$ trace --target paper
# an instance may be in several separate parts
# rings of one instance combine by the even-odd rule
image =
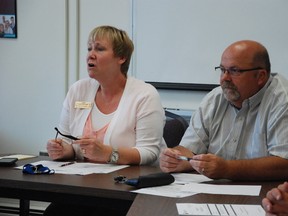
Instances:
[[[256,186],[238,185],[228,185],[200,184],[203,182],[211,181],[212,179],[205,177],[207,176],[196,174],[192,174],[178,173],[173,175],[176,181],[172,184],[164,186],[144,188],[132,191],[136,193],[155,195],[169,197],[180,198],[194,195],[198,193],[218,194],[237,195],[245,195],[258,196],[262,187],[257,185]]]
[[[172,174],[175,179],[175,182],[173,183],[182,184],[190,183],[192,182],[197,183],[211,181],[214,179],[211,179],[203,175],[197,174],[180,173],[174,173]]]
[[[180,173],[174,173],[172,174],[175,179],[174,183],[170,185],[155,187],[144,188],[133,191],[134,192],[143,194],[147,194],[161,196],[177,198],[181,198],[189,196],[191,196],[197,193],[198,192],[190,191],[185,191],[184,189],[184,185],[188,183],[195,182],[195,183],[200,182],[208,181],[213,179],[211,179],[203,175],[196,174]]]
[[[130,165],[124,165],[104,164],[94,163],[80,162],[76,162],[72,164],[65,166],[60,166],[69,162],[65,161],[67,162],[49,161],[38,161],[31,164],[35,165],[42,164],[42,165],[54,170],[56,174],[71,174],[86,175],[96,173],[108,173],[128,167]],[[23,166],[20,166],[19,169],[23,169]]]
[[[261,186],[234,185],[212,185],[206,184],[192,183],[181,185],[174,183],[173,184],[165,186],[154,187],[144,188],[137,190],[132,191],[134,192],[144,194],[148,194],[153,195],[180,198],[194,195],[198,193],[216,194],[235,195],[243,195],[258,196],[260,192]]]
[[[179,185],[174,183],[170,185],[169,185],[153,187],[144,188],[132,191],[133,192],[137,193],[153,195],[169,197],[176,198],[181,198],[191,196],[197,193],[189,191],[185,191],[182,189],[184,185]]]
[[[19,154],[15,154],[11,155],[1,156],[0,158],[17,158],[19,160],[33,158],[38,156],[33,155],[29,155]]]
[[[181,188],[183,189],[181,190],[188,191],[189,191],[197,193],[219,194],[238,195],[242,195],[259,196],[261,188],[261,186],[259,185],[252,186],[250,185],[222,185],[216,184],[218,185],[212,184],[190,183]]]
[[[178,214],[181,215],[213,216],[265,216],[265,212],[263,208],[259,205],[253,205],[223,204],[209,204],[187,203],[176,203]]]

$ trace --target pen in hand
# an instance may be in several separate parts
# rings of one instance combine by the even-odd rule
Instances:
[[[69,163],[65,163],[59,166],[62,167],[67,166],[75,163],[76,162],[67,162]]]
[[[178,156],[177,159],[182,160],[189,161],[194,159],[192,158],[191,158],[184,156]]]

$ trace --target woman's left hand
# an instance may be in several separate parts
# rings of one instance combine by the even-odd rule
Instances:
[[[105,145],[101,142],[94,138],[84,137],[79,140],[74,141],[73,144],[79,144],[80,147],[82,152],[83,156],[88,159],[95,162],[105,162],[105,163],[109,160],[111,152],[112,152],[112,147],[108,145]]]

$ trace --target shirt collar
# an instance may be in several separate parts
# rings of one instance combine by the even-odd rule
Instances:
[[[253,108],[259,105],[262,100],[263,97],[266,91],[266,90],[271,83],[273,78],[270,74],[270,76],[268,80],[264,86],[263,88],[262,88],[255,94],[249,98],[243,101],[242,106],[242,107],[246,106],[250,106],[248,107]]]

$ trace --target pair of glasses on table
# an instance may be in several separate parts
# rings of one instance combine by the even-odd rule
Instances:
[[[71,135],[68,135],[61,133],[57,127],[53,128],[55,129],[57,133],[56,132],[55,141],[57,139],[58,135],[58,134],[62,135],[62,136],[72,140],[80,140],[80,139]]]

